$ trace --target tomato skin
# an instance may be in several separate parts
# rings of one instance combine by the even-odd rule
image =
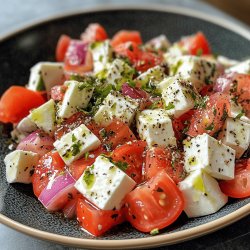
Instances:
[[[114,120],[113,122],[103,129],[101,129],[99,133],[101,137],[101,140],[104,146],[105,147],[110,151],[114,149],[119,145],[121,145],[130,141],[136,140],[136,138],[132,131],[130,129],[128,125],[118,120]]]
[[[80,223],[81,226],[90,233],[95,236],[99,236],[103,234],[114,226],[123,223],[125,218],[122,210],[101,210],[95,207],[85,199],[78,199],[77,208],[77,219]]]
[[[123,43],[129,42],[133,42],[139,45],[142,44],[142,39],[140,33],[141,32],[136,31],[124,30],[120,30],[114,35],[111,41],[111,46],[115,47]]]
[[[82,124],[85,124],[88,129],[98,137],[100,137],[99,132],[99,130],[102,128],[96,124],[89,116],[82,112],[77,112],[79,113],[76,113],[70,117],[60,125],[57,126],[54,135],[56,140],[59,139],[65,134],[71,131],[76,128]]]
[[[33,192],[38,198],[40,194],[47,185],[51,176],[55,175],[56,176],[58,175],[64,170],[65,164],[57,151],[51,151],[40,158],[38,164],[35,168],[34,174],[33,174],[32,178]]]
[[[188,135],[193,137],[201,134],[206,133],[212,136],[222,128],[230,108],[229,99],[228,95],[221,93],[216,93],[212,95],[210,95],[208,100],[206,104],[206,107],[195,110],[194,113],[191,118],[189,128],[187,132]]]
[[[157,175],[161,170],[164,170],[175,183],[177,184],[184,179],[185,176],[184,167],[183,155],[175,149],[172,150],[169,148],[166,149],[158,147],[154,147],[147,151],[146,159],[145,174],[146,179],[150,179]]]
[[[81,40],[85,42],[90,43],[98,41],[103,41],[107,39],[108,37],[108,36],[104,28],[104,27],[97,23],[91,23],[93,24],[89,24],[88,26],[85,30],[81,35]]]
[[[128,58],[133,66],[134,67],[135,67],[137,71],[142,72],[143,72],[154,66],[161,64],[163,58],[159,55],[154,54],[154,53],[141,50],[135,42],[127,42],[117,45],[114,49],[117,55]]]
[[[226,74],[225,74],[219,77],[216,81],[214,88],[217,91],[224,92],[222,93],[230,94],[232,100],[233,98],[235,102],[236,102],[240,104],[246,112],[246,116],[250,116],[250,102],[249,104],[250,96],[250,87],[249,89],[250,81],[250,75],[245,74],[241,74],[234,72]]]
[[[211,50],[208,42],[206,37],[205,36],[202,32],[197,32],[197,33],[191,36],[186,37],[182,39],[181,38],[180,45],[182,46],[187,50],[189,54],[194,55],[200,55],[198,54],[206,55],[211,54]]]
[[[223,193],[230,197],[235,198],[243,198],[250,197],[250,159],[242,159],[237,162],[236,161],[235,170],[235,176],[233,180],[224,181],[220,181],[219,184],[221,189]]]
[[[179,216],[182,212],[184,208],[184,200],[180,191],[172,180],[165,171],[161,171],[147,182],[144,184],[139,186],[135,189],[125,196],[125,214],[128,221],[138,230],[144,232],[149,232],[154,229],[161,229],[173,223]]]
[[[172,122],[174,132],[176,137],[178,141],[183,140],[185,136],[185,131],[188,126],[190,118],[191,118],[194,113],[194,110],[190,110],[186,113],[185,113],[179,117],[178,118],[174,118]]]
[[[3,94],[0,101],[0,121],[6,123],[10,122],[11,123],[17,123],[30,113],[29,112],[32,108],[36,108],[45,103],[45,101],[40,92],[33,91],[21,86],[12,86],[6,90]]]
[[[65,93],[67,89],[67,86],[63,85],[55,85],[57,86],[53,86],[51,89],[51,98],[56,101],[62,101],[64,97]]]
[[[127,175],[131,177],[136,183],[141,183],[142,181],[142,175],[143,167],[145,159],[145,152],[144,154],[147,145],[145,141],[133,141],[133,142],[122,145],[118,147],[113,151],[112,156],[112,160],[115,162],[126,163],[127,167],[125,171]]]
[[[65,57],[66,52],[70,43],[71,39],[69,36],[62,34],[64,35],[61,35],[58,41],[56,48],[56,60],[59,62],[63,62]]]
[[[78,180],[83,173],[84,171],[87,167],[92,165],[97,157],[101,154],[105,154],[106,152],[101,145],[100,147],[99,147],[93,151],[90,151],[88,157],[86,158],[84,157],[71,163],[69,166],[69,171],[75,180]]]

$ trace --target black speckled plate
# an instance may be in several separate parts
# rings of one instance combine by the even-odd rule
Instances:
[[[104,8],[97,10],[82,11],[77,13],[71,13],[35,24],[7,35],[0,37],[0,84],[1,93],[12,84],[24,84],[28,81],[30,67],[39,61],[54,61],[54,51],[56,43],[60,34],[65,33],[73,37],[77,37],[89,23],[98,22],[104,25],[110,35],[121,29],[133,29],[141,31],[144,41],[160,34],[165,33],[171,41],[175,41],[181,36],[191,34],[197,31],[202,30],[210,40],[213,51],[232,58],[241,59],[250,55],[250,32],[236,25],[214,18],[210,18],[204,14],[184,9],[157,5],[148,7],[128,8]],[[203,235],[219,229],[236,221],[250,213],[250,199],[232,200],[223,208],[215,214],[194,219],[188,219],[184,214],[172,225],[166,229],[159,235],[154,237],[138,232],[127,224],[120,225],[98,239],[92,237],[81,230],[75,221],[64,220],[59,214],[51,214],[46,211],[34,196],[30,185],[14,184],[8,185],[5,178],[5,168],[2,160],[8,151],[6,143],[7,138],[1,137],[0,162],[1,166],[0,179],[0,222],[27,234],[33,236],[63,244],[92,248],[128,248],[156,246],[175,243]]]

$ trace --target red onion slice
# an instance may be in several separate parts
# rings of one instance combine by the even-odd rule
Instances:
[[[140,99],[144,98],[147,99],[148,97],[148,95],[144,90],[137,88],[130,87],[128,83],[124,83],[122,86],[122,94],[130,97],[134,99]]]
[[[40,130],[37,130],[26,137],[18,144],[17,149],[23,150],[26,151],[30,151],[36,153],[37,153],[41,156],[47,153],[53,149],[55,147],[53,146],[54,140],[44,132]]]
[[[69,172],[66,172],[65,174],[57,176],[58,177],[53,178],[53,175],[52,177],[46,188],[42,191],[38,199],[48,211],[57,211],[63,208],[68,201],[69,199],[69,194],[73,192],[75,190],[74,186],[75,182],[74,178],[71,176]]]
[[[85,64],[86,60],[86,56],[88,51],[88,44],[80,40],[71,40],[68,48],[66,54],[66,60],[69,64],[73,66],[77,66]]]

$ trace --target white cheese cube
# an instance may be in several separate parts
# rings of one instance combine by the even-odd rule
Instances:
[[[88,152],[97,148],[101,143],[99,139],[83,124],[78,127],[70,132],[64,135],[58,140],[54,142],[54,146],[66,164],[68,165],[74,161],[78,159],[84,155],[84,153]]]
[[[203,169],[212,176],[218,179],[229,180],[234,178],[235,154],[235,150],[225,145],[207,134],[204,133],[193,138],[190,141],[186,140],[184,142],[184,148],[185,162],[184,166],[187,172],[191,172],[198,169]]]
[[[240,119],[242,121],[248,123],[250,123],[250,119],[244,114],[244,110],[240,104],[239,103],[237,104],[232,100],[230,100],[230,106],[229,113],[229,117],[234,118]]]
[[[223,129],[222,127],[222,131],[219,135],[218,139],[219,139],[226,145],[234,149],[236,153],[236,158],[240,158],[247,149],[249,147],[250,141],[250,124],[244,122],[237,119],[227,118],[225,122]]]
[[[99,108],[94,117],[94,119],[97,123],[103,125],[101,126],[106,126],[115,118],[121,121],[130,125],[134,118],[135,114],[139,107],[139,102],[127,96],[124,96],[118,92],[112,90],[104,100],[102,105]]]
[[[96,42],[91,44],[90,49],[92,53],[94,68],[94,70],[93,70],[95,74],[105,69],[106,65],[111,61],[113,51],[109,40],[106,40],[102,42]]]
[[[218,73],[217,70],[217,65],[208,60],[206,60],[203,58],[195,56],[190,56],[186,55],[188,56],[184,56],[176,57],[170,64],[170,75],[174,75],[178,76],[178,77],[191,82],[194,87],[199,91],[207,84],[210,84],[214,82],[216,78]]]
[[[171,46],[171,44],[167,37],[163,34],[160,35],[156,37],[155,37],[147,42],[146,43],[145,45],[146,49],[158,51],[160,50],[165,51]]]
[[[39,107],[35,109],[32,110],[29,117],[30,117],[31,121],[35,123],[36,124],[38,128],[42,129],[44,131],[49,134],[52,134],[55,129],[56,121],[56,105],[53,99],[51,99]]]
[[[28,116],[23,118],[18,124],[16,128],[17,128],[18,131],[25,135],[29,134],[33,132],[38,128],[34,122],[32,121],[30,117],[32,115],[28,115]]]
[[[29,80],[28,87],[29,89],[37,91],[46,90],[48,94],[50,91],[53,86],[62,84],[64,80],[64,74],[63,65],[62,63],[52,62],[40,62],[35,65],[31,68],[31,72]]]
[[[75,188],[86,198],[99,208],[105,210],[120,209],[122,205],[122,201],[126,194],[133,190],[136,184],[136,182],[125,173],[108,160],[105,156],[98,156],[95,161],[93,165],[88,167],[83,173],[81,177],[79,178],[75,184]]]
[[[142,140],[146,140],[147,143],[149,147],[156,146],[156,145],[165,147],[170,146],[176,146],[176,140],[172,126],[172,122],[168,115],[167,111],[162,109],[155,109],[153,110],[144,110],[138,114],[137,119],[137,128],[139,135]]]
[[[134,69],[127,64],[127,63],[120,59],[115,59],[107,68],[107,72],[106,79],[107,83],[114,85],[118,91],[120,89],[123,83],[127,82],[132,80],[134,72]]]
[[[227,203],[228,197],[224,194],[221,191],[217,181],[207,173],[201,170],[197,170],[190,173],[190,175],[178,184],[181,191],[183,195],[185,202],[185,206],[184,210],[189,218],[203,216],[211,214],[216,212]]]
[[[39,159],[39,155],[36,153],[20,150],[15,150],[7,155],[4,160],[4,162],[6,166],[6,177],[8,182],[11,183],[17,182],[22,183],[28,184],[32,182],[32,177],[34,170],[35,167],[38,163]]]
[[[85,82],[71,81],[64,82],[68,87],[65,93],[64,98],[58,110],[58,117],[63,118],[68,118],[77,112],[82,108],[86,108],[92,96],[94,89],[94,87],[90,86],[86,83]]]
[[[235,65],[231,67],[226,70],[226,73],[231,72],[235,72],[243,74],[250,74],[250,59],[249,59],[247,60],[246,60]]]
[[[172,115],[177,118],[188,111],[194,107],[196,99],[197,101],[199,97],[198,93],[195,89],[190,83],[184,80],[176,79],[175,81],[171,83],[165,88],[161,89],[162,98],[164,101],[169,114]],[[161,87],[163,84],[162,82]]]
[[[164,78],[166,76],[164,72],[164,68],[158,65],[158,66],[153,67],[149,69],[145,72],[138,76],[135,81],[141,85],[142,87],[146,87],[155,86],[161,82]]]

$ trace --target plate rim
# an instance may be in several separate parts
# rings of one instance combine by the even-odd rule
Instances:
[[[155,236],[150,236],[146,238],[126,239],[121,240],[95,239],[90,239],[78,238],[51,233],[30,227],[16,221],[0,213],[0,222],[9,227],[30,236],[44,240],[66,245],[72,246],[104,249],[117,248],[121,247],[125,249],[135,247],[140,248],[151,247],[174,244],[202,236],[206,234],[211,233],[231,224],[250,214],[250,204],[247,204],[242,207],[229,214],[204,224],[177,232],[163,234]],[[204,20],[222,27],[240,35],[250,41],[250,31],[245,27],[219,17],[207,14],[201,11],[191,9],[186,7],[163,4],[146,4],[143,6],[140,4],[124,4],[120,5],[110,4],[105,5],[99,5],[95,7],[81,8],[52,15],[48,17],[42,18],[25,23],[19,27],[15,27],[7,32],[0,34],[0,43],[1,43],[10,38],[29,29],[55,20],[59,20],[64,18],[81,14],[96,12],[102,12],[116,10],[149,10],[169,13],[180,14],[185,16],[189,16]]]

